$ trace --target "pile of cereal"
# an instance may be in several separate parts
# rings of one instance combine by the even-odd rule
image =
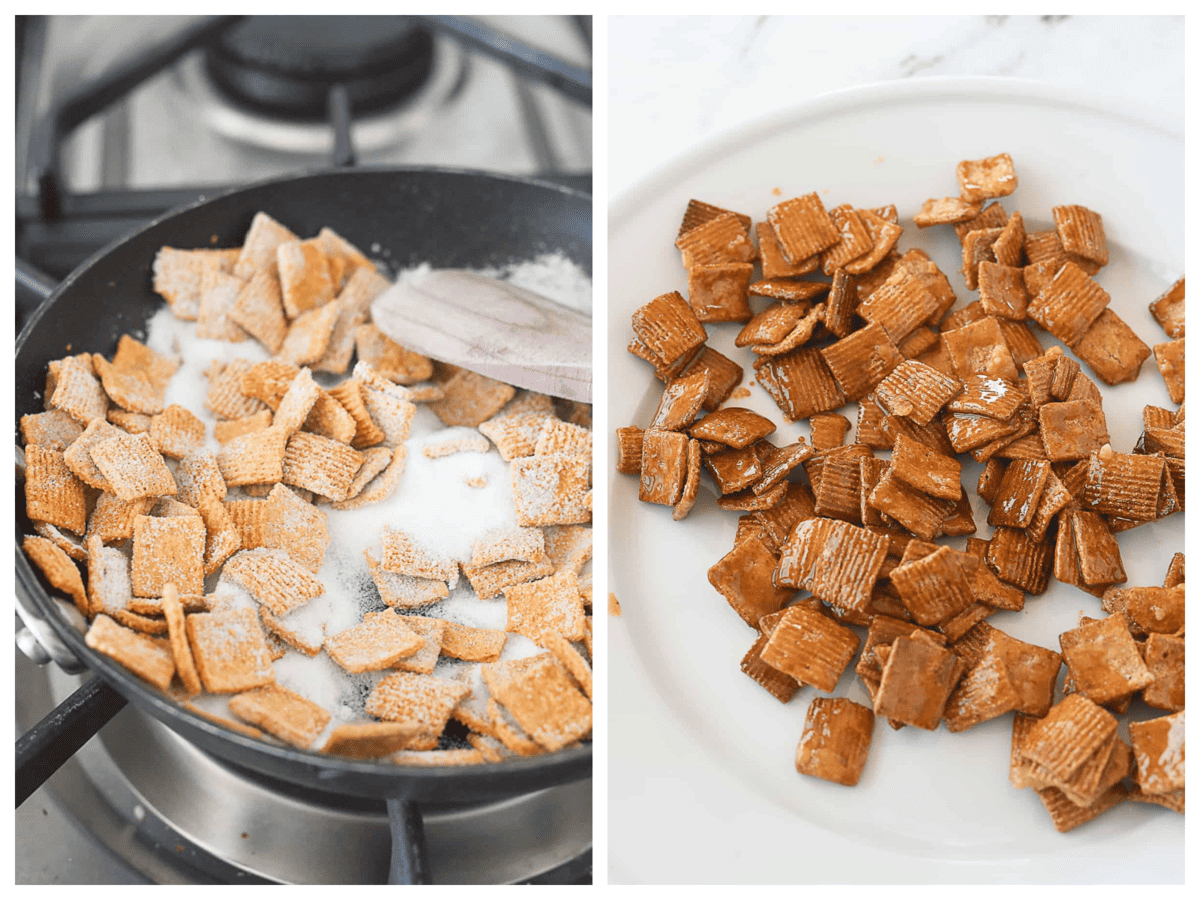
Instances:
[[[403,765],[461,765],[557,751],[591,734],[591,408],[535,394],[426,358],[393,342],[370,322],[370,303],[389,283],[365,255],[328,228],[306,241],[260,212],[239,249],[160,251],[154,264],[154,288],[170,305],[152,318],[146,343],[123,335],[112,359],[85,352],[50,363],[43,412],[21,418],[27,514],[36,532],[23,541],[27,555],[90,622],[85,642],[206,717],[265,740],[349,757],[389,759]]]
[[[947,277],[921,249],[897,250],[902,229],[895,207],[826,209],[817,192],[773,205],[762,221],[697,200],[689,202],[676,242],[687,272],[688,294],[664,293],[635,311],[629,351],[650,364],[665,387],[648,425],[617,428],[617,470],[640,478],[639,500],[671,507],[676,521],[690,514],[704,471],[716,486],[718,507],[740,513],[734,547],[709,569],[709,581],[755,634],[741,670],[785,704],[805,685],[829,694],[852,665],[872,701],[871,708],[839,696],[812,699],[795,757],[799,773],[853,786],[862,774],[877,715],[896,728],[961,730],[1013,713],[1011,781],[1035,789],[1059,831],[1071,830],[1128,798],[1184,811],[1184,554],[1176,554],[1162,587],[1122,587],[1126,579],[1116,534],[1184,510],[1183,278],[1150,308],[1171,339],[1152,348],[1175,410],[1146,406],[1141,440],[1126,453],[1111,447],[1100,391],[1087,372],[1057,345],[1045,350],[1030,321],[1063,343],[1106,385],[1134,380],[1152,351],[1112,309],[1096,275],[1109,259],[1102,219],[1083,205],[1053,208],[1054,228],[1027,232],[1022,215],[989,201],[1012,194],[1018,182],[1009,154],[958,164],[959,197],[927,200],[913,220],[918,227],[952,227],[961,243],[964,281],[979,297],[960,307]],[[1016,639],[985,621],[997,610],[1021,611],[1028,595],[1043,594],[1051,577],[1101,598],[1104,618],[1082,617],[1053,650]],[[707,345],[711,323],[739,323],[735,346],[752,352],[754,376],[789,421],[809,420],[812,438],[776,447],[770,418],[727,402],[744,395],[742,365]],[[990,539],[977,538],[973,508],[962,484],[962,453],[985,466],[975,490],[989,506]],[[1122,724],[1135,697],[1164,716]],[[858,402],[854,443],[845,444],[852,422],[838,410]],[[966,537],[965,550],[937,542]],[[1055,694],[1062,664],[1066,686]]]

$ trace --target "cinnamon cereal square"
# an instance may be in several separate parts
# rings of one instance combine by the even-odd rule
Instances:
[[[237,693],[274,683],[275,679],[270,651],[257,614],[253,609],[242,609],[193,614],[187,617],[187,630],[197,669],[207,691],[211,693]]]

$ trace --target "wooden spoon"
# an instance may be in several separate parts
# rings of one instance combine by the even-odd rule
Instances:
[[[392,285],[373,301],[371,312],[374,324],[392,340],[419,353],[524,388],[582,402],[592,402],[591,317],[512,284],[467,271],[437,270],[408,277]]]

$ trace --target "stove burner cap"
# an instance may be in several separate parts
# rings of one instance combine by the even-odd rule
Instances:
[[[223,94],[249,110],[272,117],[302,121],[325,121],[328,117],[328,92],[334,85],[344,84],[354,113],[368,113],[396,106],[414,94],[427,81],[433,66],[434,44],[432,33],[414,16],[254,16],[230,30],[206,51],[205,65],[211,79]]]

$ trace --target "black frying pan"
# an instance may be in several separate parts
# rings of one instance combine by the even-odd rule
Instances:
[[[121,333],[141,334],[148,319],[164,302],[151,288],[151,266],[158,249],[239,246],[256,211],[263,210],[305,238],[327,225],[375,258],[384,257],[400,268],[426,262],[436,267],[498,266],[558,250],[591,273],[591,197],[534,180],[437,169],[361,168],[287,177],[231,191],[167,215],[93,257],[68,277],[28,320],[16,342],[16,416],[41,411],[47,363],[68,353],[97,352],[111,357]],[[428,769],[336,758],[260,742],[221,727],[191,713],[103,655],[92,651],[49,594],[49,586],[17,549],[16,588],[23,602],[40,614],[81,661],[128,700],[212,755],[260,774],[327,795],[352,795],[392,800],[393,823],[412,814],[414,802],[478,802],[512,796],[590,776],[590,744],[544,756],[471,767]],[[18,492],[16,535],[33,533]]]

